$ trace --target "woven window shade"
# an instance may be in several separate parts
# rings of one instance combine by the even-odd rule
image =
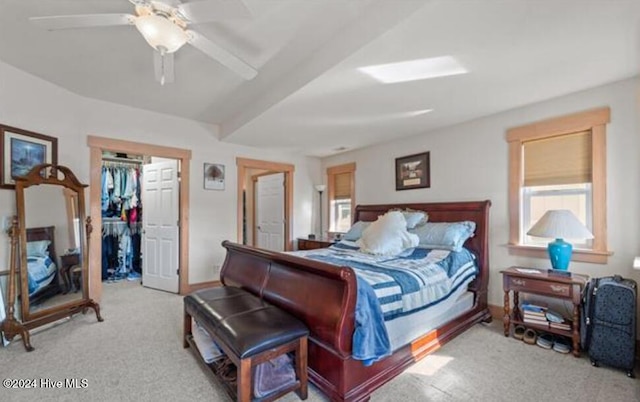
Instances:
[[[524,186],[560,185],[565,184],[587,183],[592,181],[592,143],[590,130],[577,133],[542,139],[523,143],[524,175]]]
[[[351,199],[351,182],[352,172],[345,172],[347,173],[342,173],[334,175],[334,199]]]

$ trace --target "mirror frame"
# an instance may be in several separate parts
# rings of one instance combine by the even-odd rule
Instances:
[[[17,235],[19,254],[19,259],[12,258],[11,271],[10,275],[16,274],[18,266],[20,279],[22,316],[21,325],[24,329],[19,329],[25,343],[25,348],[29,351],[33,349],[29,343],[28,330],[52,322],[79,312],[85,312],[87,308],[91,308],[95,311],[98,321],[103,321],[98,303],[94,302],[89,295],[89,272],[88,268],[89,256],[89,240],[92,229],[90,218],[86,218],[84,190],[87,186],[79,182],[70,169],[64,166],[48,164],[34,166],[27,175],[15,179],[15,186],[17,217]],[[23,296],[28,294],[27,251],[27,229],[25,224],[26,218],[24,189],[43,184],[48,184],[60,186],[77,193],[77,210],[79,221],[86,225],[79,225],[82,268],[81,267],[82,283],[82,298],[31,313],[29,309],[29,298]],[[60,270],[60,261],[55,261]],[[9,302],[13,304],[14,300]]]

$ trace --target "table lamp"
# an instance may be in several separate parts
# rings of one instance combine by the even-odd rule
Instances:
[[[555,238],[555,241],[548,243],[548,251],[553,269],[560,270],[567,270],[570,261],[573,248],[571,244],[563,240],[564,238],[577,239],[594,239],[593,235],[577,218],[570,210],[548,210],[532,228],[527,233],[527,235],[546,238]]]

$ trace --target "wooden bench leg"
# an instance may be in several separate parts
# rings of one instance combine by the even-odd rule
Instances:
[[[240,360],[239,368],[237,368],[237,401],[242,402],[250,402],[252,394],[252,361],[251,357]]]
[[[296,347],[295,354],[295,365],[296,375],[300,382],[300,388],[296,392],[301,400],[306,400],[308,396],[308,385],[307,362],[307,337],[305,336],[300,338]]]

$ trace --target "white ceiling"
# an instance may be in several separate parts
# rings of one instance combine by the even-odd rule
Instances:
[[[258,69],[258,77],[248,82],[187,45],[175,54],[176,75],[174,84],[161,86],[154,80],[152,50],[133,26],[47,32],[27,21],[32,16],[108,13],[132,13],[133,7],[128,0],[0,0],[0,60],[84,96],[220,125],[222,141],[262,147],[284,148],[315,156],[333,155],[340,146],[352,149],[415,134],[637,75],[640,58],[640,0],[481,1],[371,0],[244,0],[253,17],[196,25],[190,27],[229,50]],[[446,55],[453,56],[468,70],[469,74],[384,85],[358,71],[358,67]],[[434,109],[429,113],[413,115],[423,109]]]

